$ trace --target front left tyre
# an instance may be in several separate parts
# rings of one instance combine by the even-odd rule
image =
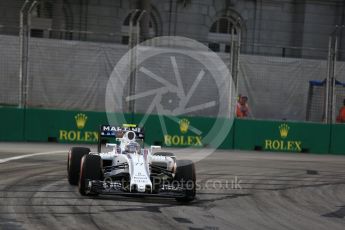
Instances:
[[[177,201],[182,202],[190,202],[194,200],[196,195],[196,179],[195,164],[190,160],[177,160],[176,163],[177,166],[175,175],[174,179],[174,183],[178,184],[180,186],[184,189],[184,192],[183,197],[176,198]]]
[[[90,149],[89,148],[81,147],[73,147],[68,151],[67,168],[68,180],[71,185],[78,185],[80,169],[81,161],[82,157],[90,153]]]

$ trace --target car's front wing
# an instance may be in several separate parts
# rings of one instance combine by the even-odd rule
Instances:
[[[182,188],[163,186],[155,193],[132,192],[125,191],[122,187],[120,183],[117,184],[115,183],[110,186],[106,182],[102,181],[92,180],[93,181],[88,181],[88,186],[87,193],[92,194],[113,195],[129,196],[140,197],[152,197],[173,198],[183,198],[184,196],[184,189]]]

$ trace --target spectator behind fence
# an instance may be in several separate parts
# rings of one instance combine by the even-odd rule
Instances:
[[[249,109],[247,102],[248,102],[248,97],[239,95],[239,97],[236,108],[236,117],[241,118],[248,117]]]
[[[337,120],[338,123],[345,123],[345,100],[344,98],[343,105],[340,109],[339,111],[339,115],[338,115],[336,120]]]

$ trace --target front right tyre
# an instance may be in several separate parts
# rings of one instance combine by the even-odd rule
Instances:
[[[96,180],[101,180],[102,178],[102,165],[101,156],[97,155],[88,154],[88,155],[83,156],[81,160],[80,172],[79,185],[79,191],[81,195],[97,195],[97,193],[93,191],[89,191],[88,185],[89,181]]]
[[[80,170],[81,160],[83,156],[89,154],[90,150],[89,148],[81,147],[73,147],[69,150],[68,154],[67,165],[67,170],[68,180],[71,185],[78,185],[79,177]]]

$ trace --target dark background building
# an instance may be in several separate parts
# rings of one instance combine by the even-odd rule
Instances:
[[[292,50],[291,47],[306,47],[327,49],[329,36],[334,30],[336,25],[344,25],[345,1],[341,0],[38,0],[38,5],[32,10],[32,37],[38,37],[118,43],[128,43],[128,35],[129,17],[133,9],[146,9],[149,13],[149,17],[142,21],[144,37],[164,36],[184,36],[198,40],[210,46],[214,51],[225,52],[229,51],[227,44],[230,40],[232,28],[234,28],[233,36],[237,36],[237,28],[241,28],[243,52],[250,53],[261,53],[288,56],[311,56],[301,51]],[[18,34],[20,8],[21,8],[25,0],[1,0],[0,5],[0,34]],[[258,48],[255,44],[266,45]],[[338,46],[343,47],[343,41]],[[312,56],[318,56],[315,52]]]

